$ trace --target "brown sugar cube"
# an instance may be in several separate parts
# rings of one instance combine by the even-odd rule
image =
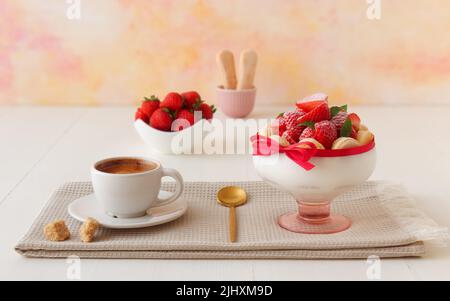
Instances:
[[[48,224],[44,227],[44,232],[46,239],[50,240],[51,241],[64,241],[70,238],[70,232],[65,223],[63,220],[59,220]]]
[[[91,218],[87,218],[83,224],[80,228],[80,232],[81,240],[84,242],[89,243],[87,242],[92,242],[94,238],[96,232],[99,227],[99,224],[95,219]]]

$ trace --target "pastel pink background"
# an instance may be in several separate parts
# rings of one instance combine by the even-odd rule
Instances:
[[[214,103],[214,89],[220,82],[214,58],[218,49],[229,48],[237,53],[246,48],[255,48],[261,57],[257,75],[258,103],[291,103],[297,98],[316,91],[328,92],[333,102],[340,103],[399,104],[450,103],[450,0],[382,0],[381,20],[369,20],[366,15],[368,5],[365,0],[296,0],[81,0],[81,20],[69,20],[66,15],[69,4],[64,0],[0,0],[0,104],[38,104],[97,105],[136,104],[143,95],[162,95],[170,90],[196,89],[209,101]]]

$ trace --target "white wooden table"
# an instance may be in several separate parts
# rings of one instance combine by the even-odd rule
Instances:
[[[55,188],[67,181],[89,181],[89,165],[99,158],[117,155],[152,155],[135,132],[131,121],[135,108],[43,107],[0,107],[0,280],[65,280],[68,265],[65,259],[27,259],[15,253],[13,247],[27,230]],[[450,227],[450,107],[379,107],[361,106],[353,108],[376,133],[377,137],[379,160],[373,179],[393,180],[404,183],[417,198],[418,206],[443,226]],[[194,260],[81,260],[81,280],[101,279],[106,280],[367,280],[366,272],[368,265],[365,260]],[[166,166],[177,168],[187,181],[258,180],[249,156],[236,155],[218,156],[154,156]],[[450,280],[450,248],[429,244],[427,256],[420,259],[384,259],[381,263],[381,276],[383,280],[428,280],[433,279]],[[258,108],[253,117],[270,117],[286,109],[281,107]]]

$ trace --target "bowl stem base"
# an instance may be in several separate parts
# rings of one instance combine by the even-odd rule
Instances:
[[[331,206],[329,202],[317,204],[311,204],[298,202],[299,207],[299,211],[295,213],[288,213],[279,217],[278,224],[283,228],[292,232],[310,234],[329,234],[341,232],[347,230],[351,225],[351,220],[344,216],[340,215],[330,215]]]

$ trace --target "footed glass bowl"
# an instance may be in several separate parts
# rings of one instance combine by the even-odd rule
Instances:
[[[339,195],[366,181],[374,171],[376,163],[376,156],[375,141],[371,145],[345,150],[317,150],[316,154],[308,161],[316,166],[308,171],[297,164],[284,153],[279,153],[268,156],[253,156],[253,162],[257,172],[264,180],[279,189],[292,195],[298,205],[298,212],[284,214],[278,218],[278,222],[281,227],[293,232],[313,234],[325,234],[336,233],[348,229],[351,225],[351,220],[344,216],[330,214],[332,201]]]

